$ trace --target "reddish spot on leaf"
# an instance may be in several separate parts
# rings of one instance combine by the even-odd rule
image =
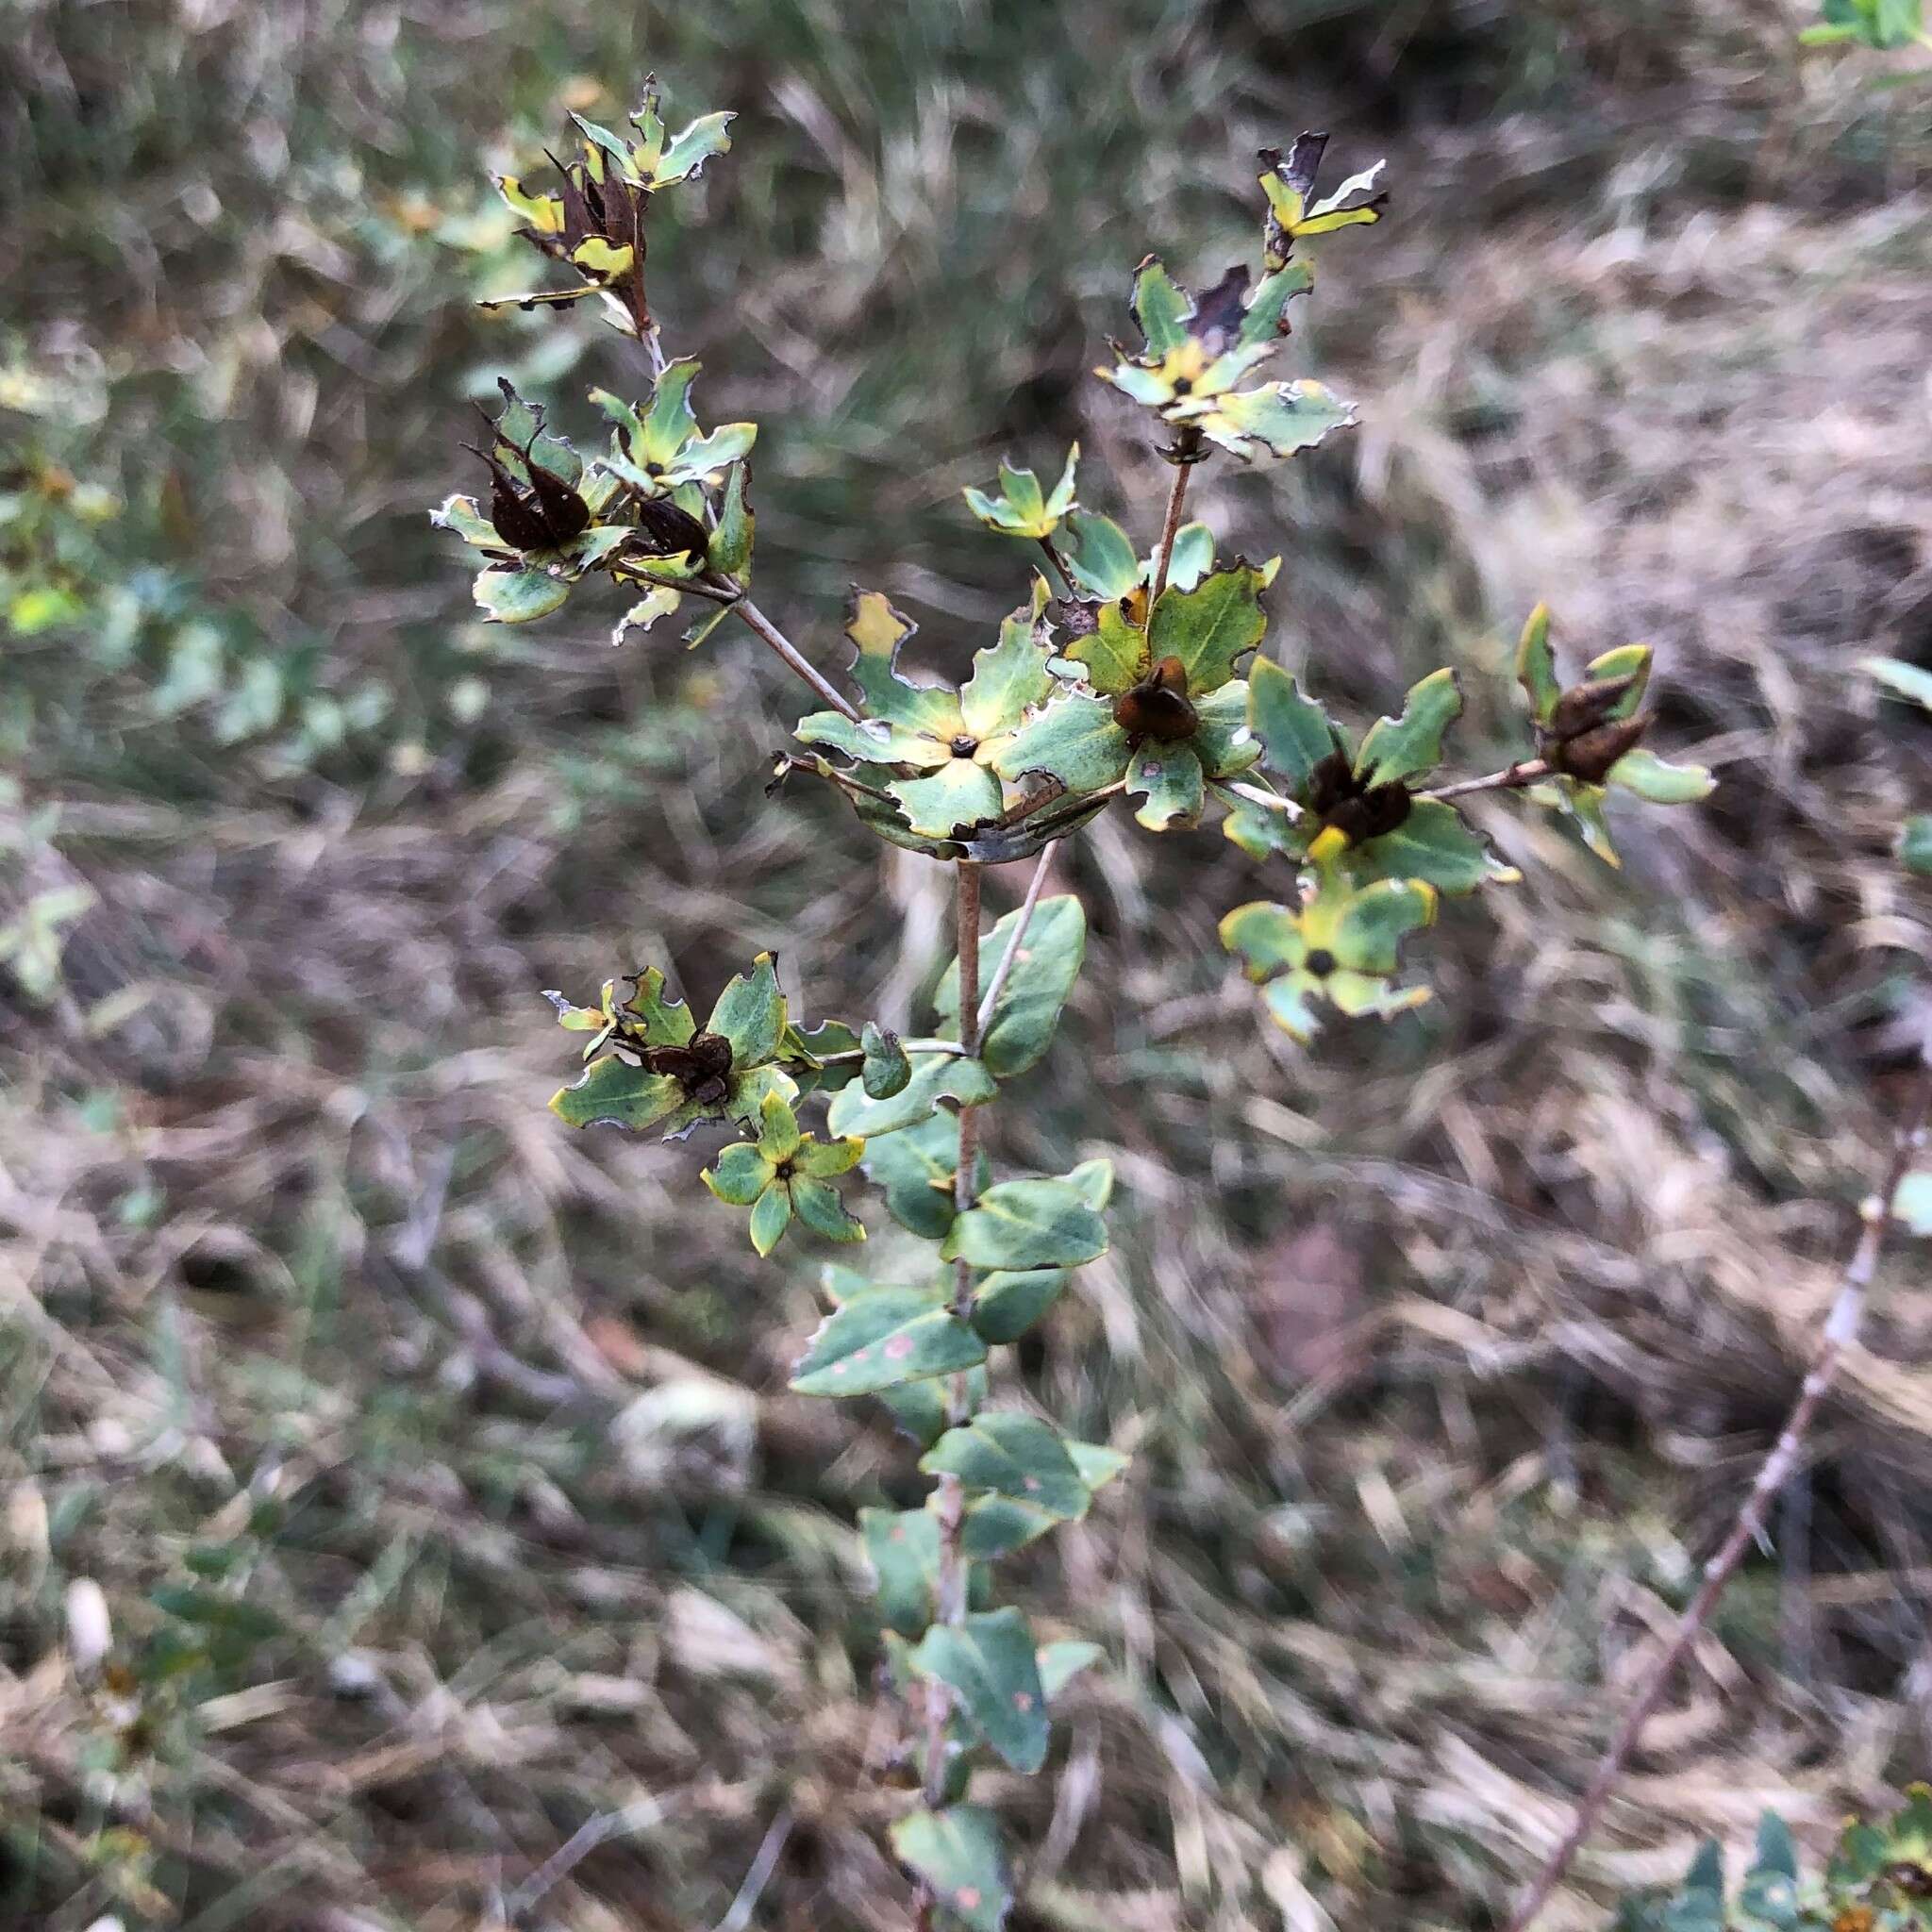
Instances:
[[[884,1345],[883,1352],[888,1359],[902,1359],[915,1351],[915,1342],[911,1337],[904,1334],[891,1338]]]
[[[1014,1693],[1012,1701],[1016,1709],[1024,1714],[1032,1708],[1034,1700],[1029,1692],[1022,1690]]]
[[[955,1894],[955,1902],[961,1910],[970,1911],[977,1908],[981,1902],[982,1894],[977,1887],[961,1887]]]

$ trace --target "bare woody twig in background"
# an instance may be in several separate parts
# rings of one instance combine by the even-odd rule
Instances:
[[[1867,1292],[1894,1218],[1893,1203],[1916,1153],[1925,1142],[1928,1113],[1932,1113],[1932,1039],[1924,1045],[1918,1085],[1898,1129],[1882,1186],[1863,1203],[1861,1230],[1793,1407],[1720,1548],[1705,1566],[1703,1581],[1668,1645],[1631,1701],[1580,1802],[1568,1830],[1544,1864],[1508,1923],[1507,1932],[1527,1932],[1596,1826],[1650,1717],[1681,1662],[1706,1625],[1749,1548],[1762,1534],[1771,1507],[1798,1467],[1816,1414],[1832,1387],[1845,1351],[1858,1335]]]

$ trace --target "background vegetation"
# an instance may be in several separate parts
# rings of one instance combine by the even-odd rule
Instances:
[[[787,1347],[811,1325],[810,1257],[758,1268],[735,1220],[689,1206],[692,1150],[564,1131],[541,1108],[569,1055],[538,991],[664,957],[700,1004],[759,946],[829,1008],[914,1016],[945,948],[939,869],[882,858],[827,799],[760,791],[799,700],[749,635],[609,647],[579,599],[551,626],[484,630],[427,516],[496,368],[532,393],[629,375],[617,339],[469,307],[525,276],[484,174],[553,139],[566,105],[610,115],[654,66],[687,108],[737,107],[737,143],[653,242],[654,299],[718,418],[758,417],[759,597],[831,663],[845,585],[884,588],[958,664],[1017,598],[1013,558],[958,502],[1008,448],[1049,467],[1074,435],[1138,492],[1110,508],[1151,537],[1162,476],[1091,367],[1140,256],[1202,229],[1246,241],[1253,148],[1324,125],[1350,165],[1390,152],[1394,216],[1322,279],[1309,363],[1365,407],[1355,439],[1262,479],[1208,478],[1250,555],[1287,553],[1270,648],[1343,705],[1379,698],[1442,658],[1499,673],[1527,605],[1548,595],[1572,647],[1658,644],[1663,749],[1692,749],[1724,781],[1700,812],[1626,815],[1623,877],[1506,803],[1488,821],[1525,883],[1446,917],[1423,1014],[1294,1048],[1233,977],[1210,924],[1256,870],[1220,838],[1091,838],[1074,870],[1096,936],[1039,1113],[1001,1110],[1002,1155],[1054,1171],[1104,1147],[1122,1158],[1116,1246],[1021,1357],[1056,1417],[1138,1452],[1129,1488],[1015,1573],[1042,1633],[1101,1639],[1112,1664],[1071,1691],[1053,1775],[1009,1789],[1034,1857],[1022,1928],[1481,1927],[1534,1861],[1781,1415],[1905,1070],[1925,930],[1886,848],[1932,775],[1927,721],[1854,675],[1868,650],[1932,666],[1932,93],[1923,63],[1797,51],[1798,11],[1717,0],[1122,0],[1103,9],[950,0],[873,8],[744,0],[691,10],[506,0],[13,0],[0,123],[0,1923],[68,1932],[112,1911],[130,1928],[897,1927],[905,1897],[873,1844],[897,1796],[850,1519],[907,1470],[886,1429],[783,1393]],[[1703,1831],[1740,1841],[1770,1801],[1809,1840],[1932,1760],[1932,1295],[1905,1257],[1770,1551],[1742,1576],[1582,1873],[1602,1888],[1674,1875]],[[113,1647],[86,1669],[92,1583]]]

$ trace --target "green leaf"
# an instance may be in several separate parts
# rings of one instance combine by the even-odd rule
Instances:
[[[801,1394],[846,1396],[866,1393],[970,1367],[985,1359],[986,1344],[951,1311],[949,1291],[943,1287],[888,1285],[873,1287],[845,1300],[822,1324],[794,1370],[790,1387]]]
[[[671,585],[658,585],[652,588],[626,611],[612,629],[611,643],[622,646],[631,630],[649,630],[659,618],[675,614],[679,607],[681,594]]]
[[[888,1626],[908,1637],[916,1637],[932,1623],[935,1611],[934,1593],[940,1552],[940,1531],[936,1518],[925,1508],[897,1511],[864,1507],[858,1515],[866,1557],[874,1572],[882,1615]]]
[[[568,599],[569,583],[541,570],[488,570],[479,574],[473,584],[473,596],[485,614],[485,622],[510,625],[531,622],[554,611]]]
[[[1766,1809],[1760,1818],[1754,1862],[1742,1883],[1738,1900],[1740,1912],[1770,1926],[1784,1928],[1796,1924],[1799,1916],[1797,1851],[1789,1828],[1775,1813]]]
[[[688,441],[697,435],[697,421],[689,394],[702,365],[694,358],[683,358],[670,363],[654,384],[651,400],[641,420],[639,431],[633,438],[631,455],[640,463],[668,468]]]
[[[755,536],[755,514],[748,499],[749,462],[741,459],[732,465],[719,509],[717,525],[710,534],[706,558],[712,570],[748,581]]]
[[[1920,814],[1908,819],[1904,824],[1896,848],[1899,858],[1907,870],[1920,874],[1932,874],[1932,815]]]
[[[1522,631],[1515,660],[1515,677],[1529,698],[1533,716],[1541,723],[1548,722],[1562,693],[1556,668],[1554,650],[1549,641],[1550,613],[1547,605],[1540,602],[1533,609]]]
[[[862,1158],[865,1174],[883,1192],[888,1212],[911,1232],[930,1241],[941,1241],[955,1219],[954,1189],[958,1149],[958,1116],[941,1109],[921,1124],[867,1140]]]
[[[824,1180],[795,1174],[788,1188],[791,1209],[808,1228],[824,1239],[841,1242],[855,1242],[867,1239],[864,1224],[846,1209],[837,1190]]]
[[[1379,975],[1394,972],[1401,940],[1413,930],[1431,924],[1436,916],[1438,892],[1429,885],[1415,880],[1385,880],[1374,882],[1352,896],[1341,912],[1335,930],[1333,951],[1338,963],[1349,972]]]
[[[1195,521],[1185,525],[1177,531],[1170,558],[1167,585],[1184,591],[1192,591],[1212,567],[1215,548],[1214,536],[1210,526],[1204,522]],[[1151,585],[1157,559],[1150,557],[1145,567],[1145,580]]]
[[[1111,1198],[1116,1175],[1112,1161],[1105,1157],[1096,1157],[1079,1164],[1063,1177],[1097,1211],[1104,1210]]]
[[[1126,790],[1130,795],[1143,795],[1144,803],[1135,811],[1138,824],[1154,832],[1197,825],[1205,802],[1205,775],[1200,758],[1191,743],[1149,741],[1135,753],[1129,766]]]
[[[1371,727],[1357,755],[1354,770],[1365,787],[1402,780],[1429,771],[1441,760],[1441,734],[1461,710],[1462,699],[1454,671],[1445,667],[1430,675],[1408,691],[1400,718],[1381,718]]]
[[[916,1810],[893,1824],[891,1833],[894,1853],[914,1874],[925,1881],[944,1909],[975,1932],[1001,1932],[1012,1899],[997,1824],[991,1813],[975,1807],[956,1805],[938,1812]]]
[[[977,1286],[971,1314],[972,1326],[988,1343],[1004,1344],[1015,1341],[1044,1315],[1065,1289],[1069,1276],[1061,1269],[1041,1269],[1016,1272],[999,1271],[987,1274]]]
[[[769,1257],[791,1221],[793,1205],[790,1191],[785,1183],[774,1179],[758,1197],[752,1209],[749,1230],[752,1244],[760,1257]]]
[[[1026,1501],[988,1493],[974,1500],[968,1507],[961,1533],[962,1549],[974,1561],[991,1561],[1010,1554],[1052,1532],[1062,1520]]]
[[[1008,1410],[983,1411],[966,1424],[947,1431],[919,1462],[923,1474],[957,1475],[970,1490],[991,1491],[1028,1503],[1066,1521],[1085,1516],[1091,1498],[1057,1430],[1033,1416]]]
[[[1031,1774],[1044,1764],[1049,1738],[1049,1721],[1032,1637],[1024,1614],[1008,1607],[994,1612],[968,1615],[960,1624],[931,1626],[911,1654],[910,1663],[923,1675],[945,1683],[957,1692],[964,1710],[997,1754],[1015,1771]]]
[[[1068,658],[1085,667],[1086,678],[1096,691],[1108,696],[1118,696],[1139,681],[1149,663],[1146,634],[1126,601],[1117,600],[1102,605],[1096,614],[1096,627],[1091,633],[1074,639],[1065,647]]]
[[[1317,381],[1273,382],[1251,391],[1208,397],[1169,408],[1163,412],[1170,422],[1191,425],[1240,459],[1249,462],[1264,454],[1280,459],[1319,444],[1337,429],[1354,425],[1355,408]]]
[[[967,1106],[981,1105],[996,1097],[997,1084],[981,1061],[958,1056],[917,1054],[911,1056],[912,1075],[901,1092],[879,1101],[870,1098],[859,1084],[849,1085],[833,1098],[827,1115],[829,1128],[834,1134],[858,1136],[870,1140],[920,1124],[934,1113],[944,1097]]]
[[[641,974],[629,977],[630,992],[615,1008],[625,1016],[629,1030],[640,1032],[646,1044],[685,1044],[693,1037],[697,1026],[687,1004],[663,997],[664,974],[658,967],[649,967]],[[611,981],[609,991],[614,995],[615,989],[626,981]]]
[[[922,1450],[929,1447],[950,1425],[952,1378],[932,1378],[880,1391],[877,1398],[892,1416],[896,1426],[919,1444]],[[984,1402],[988,1391],[987,1373],[984,1365],[964,1372],[968,1391],[967,1399],[969,1411]]]
[[[912,1070],[898,1035],[869,1022],[864,1024],[861,1036],[864,1057],[861,1072],[861,1084],[867,1097],[874,1100],[884,1100],[903,1091],[910,1080]]]
[[[1608,772],[1605,782],[1657,805],[1674,805],[1698,802],[1711,794],[1716,781],[1708,770],[1703,766],[1671,764],[1641,746],[1625,754]]]
[[[1111,603],[1132,591],[1141,580],[1141,563],[1131,541],[1118,524],[1103,516],[1074,510],[1067,519],[1063,553],[1076,586],[1097,598]]]
[[[1151,662],[1171,656],[1179,659],[1187,675],[1189,695],[1196,700],[1232,680],[1237,660],[1258,644],[1267,627],[1259,598],[1264,574],[1242,564],[1209,575],[1191,591],[1170,585],[1154,604],[1148,628],[1146,657]]]
[[[1050,1707],[1074,1677],[1103,1659],[1105,1653],[1099,1644],[1082,1640],[1062,1640],[1041,1646],[1038,1653],[1038,1663],[1043,1691]]]
[[[1350,870],[1383,878],[1422,880],[1451,895],[1468,893],[1486,884],[1516,882],[1522,874],[1499,861],[1485,841],[1462,819],[1454,807],[1439,800],[1419,799],[1412,803],[1407,819],[1397,829],[1369,841],[1349,854]]]
[[[1087,918],[1077,895],[1062,895],[1041,900],[1034,909],[1020,950],[981,1037],[981,1058],[988,1071],[1002,1080],[1030,1069],[1045,1054],[1084,959]],[[985,988],[1009,948],[1021,916],[1017,910],[1004,916],[979,942],[978,981]],[[957,959],[950,964],[933,997],[939,1017],[957,1026],[958,1020],[958,969]]]
[[[941,746],[926,748],[941,757],[948,755],[941,748],[962,728],[957,693],[937,686],[916,685],[898,674],[897,655],[917,627],[894,608],[881,592],[855,590],[845,630],[855,648],[851,675],[875,720],[940,741]],[[877,745],[856,755],[889,762],[897,761],[899,754]]]
[[[1082,1481],[1091,1492],[1094,1492],[1114,1479],[1129,1466],[1131,1458],[1126,1455],[1103,1445],[1082,1442],[1068,1439],[1065,1447]]]
[[[1076,692],[1054,699],[1032,716],[999,748],[993,766],[1002,777],[1013,782],[1032,773],[1044,773],[1061,780],[1072,791],[1101,790],[1124,774],[1131,756],[1126,733],[1114,722],[1111,705],[1106,698]]]
[[[1628,679],[1628,684],[1605,714],[1607,720],[1621,722],[1637,714],[1646,691],[1654,663],[1654,652],[1648,644],[1635,643],[1617,647],[1590,661],[1586,668],[1586,680],[1595,683]]]
[[[735,115],[730,109],[700,116],[672,140],[664,151],[648,185],[655,189],[672,185],[698,174],[706,160],[729,150],[731,143],[727,129]]]
[[[976,1268],[1021,1270],[1072,1266],[1095,1258],[1107,1249],[1105,1224],[1077,1189],[1061,1179],[1023,1179],[997,1184],[957,1219],[941,1251],[943,1258],[962,1257]]]
[[[758,1147],[749,1142],[738,1142],[722,1149],[713,1167],[700,1176],[718,1199],[728,1205],[749,1208],[756,1203],[773,1179],[773,1164]]]
[[[1045,702],[1055,690],[1055,681],[1047,670],[1050,654],[1035,630],[1045,599],[1041,595],[1003,621],[996,643],[974,654],[972,675],[959,691],[958,703],[967,736],[983,741],[1018,724],[1028,708]]]
[[[1279,774],[1292,793],[1303,791],[1316,764],[1338,749],[1338,735],[1323,708],[1302,694],[1294,678],[1272,659],[1257,658],[1249,671],[1249,724],[1264,748],[1266,768]]]
[[[1194,313],[1194,304],[1165,269],[1159,258],[1150,255],[1141,262],[1134,281],[1131,305],[1133,316],[1143,336],[1148,357],[1163,357],[1188,341],[1188,323]]]
[[[596,1061],[578,1081],[558,1091],[550,1101],[550,1109],[568,1124],[579,1127],[608,1124],[639,1132],[669,1117],[686,1103],[683,1085],[672,1076],[654,1074],[613,1055]]]
[[[1891,1205],[1891,1212],[1900,1225],[1914,1236],[1932,1236],[1932,1170],[1905,1174],[1900,1182]]]
[[[997,818],[1003,809],[1003,794],[998,779],[984,766],[971,758],[952,758],[924,777],[890,780],[883,789],[897,802],[910,829],[919,835],[944,840],[954,836],[956,829],[964,837],[974,827]]]
[[[1239,775],[1258,762],[1263,749],[1248,724],[1249,693],[1246,683],[1237,679],[1195,701],[1196,729],[1188,742],[1209,778],[1224,779]]]
[[[722,991],[708,1021],[707,1030],[728,1041],[732,1048],[732,1065],[741,1072],[768,1062],[776,1056],[785,1032],[787,1003],[778,987],[774,958],[769,952],[757,955],[752,974],[736,975]]]

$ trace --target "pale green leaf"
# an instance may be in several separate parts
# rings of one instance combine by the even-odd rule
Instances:
[[[985,1359],[986,1344],[951,1311],[949,1294],[945,1287],[886,1285],[870,1288],[845,1300],[822,1324],[793,1372],[790,1387],[801,1394],[845,1396],[866,1393],[970,1367]]]
[[[938,1679],[956,1690],[965,1712],[996,1753],[1016,1772],[1036,1773],[1045,1761],[1050,1724],[1032,1637],[1023,1612],[1008,1607],[993,1612],[969,1615],[958,1624],[931,1626],[910,1656],[912,1666],[924,1676]]]
[[[964,1257],[973,1267],[1015,1270],[1065,1267],[1093,1259],[1107,1249],[1105,1224],[1077,1189],[1059,1179],[1022,1179],[996,1184],[956,1220],[941,1252],[944,1258]]]
[[[1445,667],[1430,675],[1408,691],[1401,716],[1378,719],[1365,737],[1356,758],[1355,772],[1365,787],[1404,780],[1431,770],[1441,761],[1442,733],[1461,711],[1462,698],[1454,671]]]
[[[981,1038],[981,1058],[988,1070],[1000,1079],[1009,1078],[1031,1068],[1044,1055],[1084,959],[1087,918],[1077,895],[1060,895],[1040,901],[1027,924],[1024,941]],[[1004,916],[979,941],[978,984],[988,986],[1010,945],[1021,917],[1017,910]],[[958,1016],[958,973],[957,959],[948,968],[933,997],[938,1016],[957,1026]]]
[[[912,1077],[898,1094],[877,1100],[866,1095],[860,1084],[848,1085],[834,1097],[828,1110],[828,1124],[833,1133],[874,1139],[922,1124],[934,1113],[944,1097],[965,1105],[979,1105],[995,1098],[998,1086],[979,1060],[950,1055],[912,1054]]]

